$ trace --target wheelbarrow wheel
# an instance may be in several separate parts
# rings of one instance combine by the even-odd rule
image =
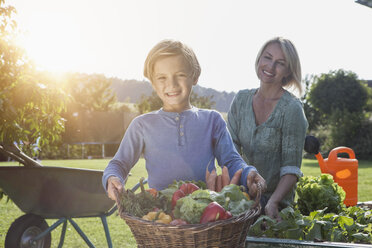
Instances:
[[[44,219],[37,215],[31,214],[25,214],[14,221],[10,227],[7,233],[5,241],[5,248],[50,248],[51,244],[51,234],[49,233],[42,238],[36,241],[31,240],[41,233],[49,227]]]

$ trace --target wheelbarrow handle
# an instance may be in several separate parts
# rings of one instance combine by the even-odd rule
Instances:
[[[24,153],[15,145],[8,145],[0,144],[0,152],[4,154],[6,156],[8,156],[22,164],[27,167],[42,167],[42,165],[28,156]]]

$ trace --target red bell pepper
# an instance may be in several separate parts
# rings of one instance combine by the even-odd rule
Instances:
[[[186,196],[184,192],[181,190],[180,189],[176,190],[173,194],[172,199],[172,208],[174,208],[175,207],[178,200],[179,199],[185,196]]]
[[[199,187],[193,183],[184,183],[186,184],[182,184],[179,189],[182,190],[185,194],[186,195],[190,194],[195,191],[199,189]]]
[[[177,200],[185,196],[190,194],[195,191],[199,189],[199,187],[193,183],[183,183],[179,188],[179,189],[174,192],[172,198],[172,208],[174,208],[176,206]]]
[[[212,202],[208,204],[208,205],[204,210],[200,220],[201,225],[202,224],[219,220],[223,220],[231,218],[232,216],[230,212],[225,210],[221,205],[216,202]]]

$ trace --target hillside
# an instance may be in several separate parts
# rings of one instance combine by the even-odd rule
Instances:
[[[122,102],[137,103],[140,101],[142,95],[148,96],[152,94],[152,87],[148,81],[126,80],[116,78],[112,78],[112,87],[114,91],[117,95],[118,101]],[[232,92],[228,93],[224,91],[222,92],[209,88],[202,87],[198,85],[194,87],[193,91],[200,96],[213,96],[212,100],[215,102],[214,109],[215,109],[221,112],[227,112],[234,97],[236,93]]]

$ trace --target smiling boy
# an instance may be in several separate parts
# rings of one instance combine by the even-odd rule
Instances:
[[[119,191],[123,190],[126,178],[131,168],[135,165],[142,153],[146,162],[149,187],[159,190],[164,189],[175,180],[200,180],[205,181],[207,165],[214,168],[215,157],[219,164],[228,167],[230,179],[237,171],[242,170],[240,183],[251,189],[250,193],[254,194],[258,184],[265,185],[265,182],[253,166],[248,166],[236,151],[224,120],[218,112],[213,110],[199,109],[191,105],[190,98],[192,87],[197,84],[201,69],[195,54],[190,48],[178,41],[164,40],[157,44],[149,53],[145,62],[144,75],[151,81],[153,88],[162,101],[163,107],[159,110],[144,114],[137,117],[130,123],[117,152],[106,168],[102,180],[110,198],[115,200],[114,189]]]

